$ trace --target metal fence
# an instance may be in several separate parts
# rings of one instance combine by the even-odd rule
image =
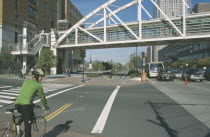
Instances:
[[[12,70],[0,69],[0,75],[10,75],[8,74],[15,75],[19,75],[20,73],[20,71],[18,70]]]

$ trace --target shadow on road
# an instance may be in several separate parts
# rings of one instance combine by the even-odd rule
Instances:
[[[56,137],[66,132],[70,129],[70,124],[74,122],[70,120],[71,121],[66,121],[65,124],[60,124],[56,126],[50,131],[43,136],[45,137]]]
[[[159,123],[155,122],[156,121],[150,120],[148,118],[147,122],[148,121],[159,126],[163,127],[170,137],[178,137],[177,133],[178,134],[179,133],[175,130],[174,130],[171,128],[170,127],[163,117],[160,115],[160,113],[153,103],[149,101],[148,103],[152,108],[156,115],[156,119],[160,122]]]

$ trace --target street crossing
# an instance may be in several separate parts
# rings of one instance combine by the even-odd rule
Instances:
[[[19,95],[21,87],[9,86],[0,86],[0,108],[6,106],[4,105],[8,105],[14,103],[14,102]],[[62,89],[68,88],[73,86],[74,85],[66,84],[43,84],[42,83],[43,87],[45,93],[49,93],[57,90],[60,91]]]

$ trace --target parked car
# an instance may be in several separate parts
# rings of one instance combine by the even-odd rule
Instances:
[[[174,81],[174,77],[175,77],[173,73],[172,73],[170,69],[159,69],[158,72],[157,80],[167,80]]]
[[[192,80],[200,80],[201,82],[206,78],[203,77],[203,73],[202,69],[194,68],[196,69],[189,69],[185,71],[183,71],[182,78],[184,80],[186,80],[186,77],[189,81]]]
[[[175,78],[179,78],[180,80],[182,77],[183,71],[179,70],[173,70],[172,72],[175,76]]]
[[[206,80],[210,80],[210,68],[207,68],[204,73],[204,76]]]

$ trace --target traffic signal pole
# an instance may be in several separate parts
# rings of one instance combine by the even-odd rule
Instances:
[[[85,65],[84,62],[85,64],[86,51],[87,50],[80,49],[80,55],[83,59],[83,69],[82,67],[83,70],[81,82],[85,82],[84,75],[84,69]]]
[[[85,63],[84,58],[83,56],[83,69],[82,78],[81,82],[85,82],[84,75],[84,61]]]

